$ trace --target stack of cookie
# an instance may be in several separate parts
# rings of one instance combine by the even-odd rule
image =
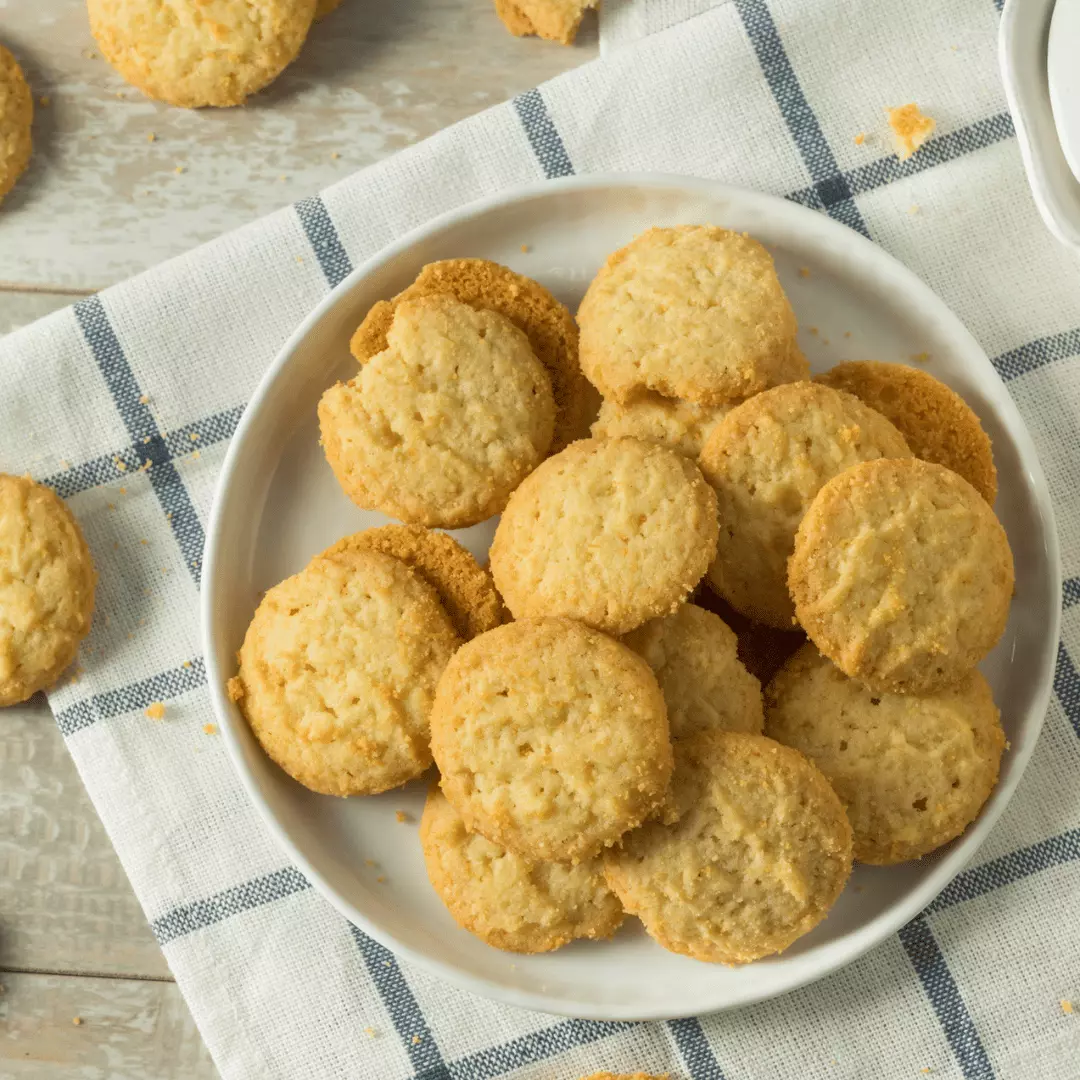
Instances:
[[[406,522],[345,538],[265,596],[246,636],[231,691],[268,753],[302,784],[339,795],[382,792],[438,765],[420,829],[430,879],[458,923],[496,947],[530,953],[612,934],[629,911],[663,947],[701,960],[741,964],[781,951],[823,919],[847,882],[853,859],[885,864],[921,856],[960,834],[980,810],[995,782],[1005,741],[989,688],[975,667],[1003,633],[1014,580],[1008,541],[991,508],[996,482],[989,441],[971,410],[949,389],[922,371],[871,362],[845,364],[812,381],[796,341],[797,323],[766,249],[748,237],[705,225],[650,230],[607,259],[574,318],[539,284],[483,260],[454,260],[425,266],[413,286],[368,312],[351,342],[360,373],[327,391],[318,407],[324,448],[333,471],[354,502]],[[436,526],[459,527],[501,512],[486,570]],[[591,437],[575,440],[588,400],[585,376],[604,397]]]

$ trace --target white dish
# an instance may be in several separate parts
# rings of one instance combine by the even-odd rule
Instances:
[[[817,979],[854,959],[917,915],[969,860],[1009,800],[1032,751],[1048,701],[1057,647],[1061,585],[1050,497],[1031,441],[1004,386],[974,339],[931,291],[888,254],[828,217],[779,199],[689,178],[599,175],[551,182],[491,198],[440,218],[396,243],[349,276],[298,329],[266,374],[243,417],[224,464],[208,535],[202,613],[209,682],[228,748],[246,789],[287,855],[347,918],[398,955],[467,990],[515,1005],[595,1019],[648,1019],[694,1015],[758,1001]],[[652,943],[632,919],[611,943],[579,943],[546,956],[524,957],[497,952],[456,927],[427,881],[415,828],[394,821],[398,808],[420,817],[423,784],[373,798],[338,799],[312,794],[292,781],[265,757],[223,689],[260,591],[301,568],[311,556],[345,534],[386,521],[354,507],[337,486],[317,443],[316,401],[327,385],[356,371],[347,349],[348,337],[369,305],[409,284],[422,264],[443,257],[480,256],[503,262],[540,280],[573,308],[606,255],[649,225],[707,221],[750,232],[770,247],[804,329],[801,340],[816,369],[860,355],[900,361],[928,352],[927,368],[964,394],[993,438],[1002,489],[997,506],[1016,554],[1017,591],[1006,635],[984,667],[1001,708],[1011,748],[1005,756],[1000,783],[979,819],[960,840],[921,862],[888,869],[859,867],[829,919],[781,956],[734,970],[677,957]],[[456,534],[480,556],[485,552],[493,522]]]
[[[1004,87],[1029,185],[1038,209],[1046,225],[1059,241],[1080,253],[1080,184],[1066,160],[1055,123],[1048,81],[1048,41],[1055,0],[1006,0],[999,25],[999,57]]]
[[[1080,69],[1077,65],[1077,59],[1080,55],[1080,0],[1055,0],[1051,23],[1047,54],[1048,85],[1055,125],[1063,152],[1075,179],[1080,183]]]

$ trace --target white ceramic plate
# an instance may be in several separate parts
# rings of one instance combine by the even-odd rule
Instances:
[[[1050,692],[1061,610],[1058,553],[1049,495],[1032,443],[1005,388],[974,339],[926,286],[880,249],[830,218],[785,201],[700,180],[667,177],[595,176],[551,182],[498,196],[444,216],[404,238],[352,274],[298,329],[263,379],[235,435],[223,468],[208,537],[203,588],[203,621],[209,680],[227,745],[244,785],[287,855],[347,918],[398,955],[467,990],[517,1005],[590,1019],[667,1018],[708,1012],[765,999],[823,976],[860,955],[917,914],[968,861],[1010,798],[1035,744]],[[827,920],[780,957],[735,969],[683,959],[650,942],[634,919],[609,943],[579,943],[545,956],[523,957],[497,952],[456,926],[427,882],[415,826],[395,822],[398,808],[419,819],[424,784],[371,798],[340,799],[309,793],[268,761],[223,689],[260,591],[301,568],[310,557],[341,536],[387,520],[354,507],[338,487],[317,443],[316,403],[325,387],[356,372],[347,348],[348,337],[370,305],[408,285],[423,264],[444,257],[483,256],[540,279],[573,309],[606,256],[647,226],[706,221],[749,232],[770,246],[803,328],[802,345],[818,370],[844,358],[874,357],[898,362],[928,352],[927,368],[963,393],[993,438],[1001,488],[997,509],[1009,533],[1018,566],[1016,597],[1004,639],[985,664],[1010,741],[998,787],[979,819],[959,841],[920,862],[889,869],[860,867]],[[478,555],[485,554],[493,522],[457,534]]]

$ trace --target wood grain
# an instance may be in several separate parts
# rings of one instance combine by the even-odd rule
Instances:
[[[0,337],[35,321],[78,300],[78,295],[59,294],[48,292],[20,292],[4,291],[0,286]],[[0,460],[0,472],[5,464]]]

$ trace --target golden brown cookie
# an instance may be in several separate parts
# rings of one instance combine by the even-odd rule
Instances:
[[[447,294],[475,308],[494,311],[505,317],[526,334],[537,357],[548,372],[556,409],[555,432],[550,452],[556,453],[579,434],[582,386],[584,382],[578,363],[578,329],[570,312],[542,285],[499,264],[481,259],[451,259],[432,263],[423,267],[415,282],[391,300],[378,302],[369,312],[353,336],[350,345],[354,357],[362,364],[386,348],[387,335],[397,306],[407,300],[435,294]]]
[[[439,681],[431,718],[432,750],[440,770],[442,789],[469,828],[530,859],[567,861],[588,860],[646,818],[663,803],[671,773],[672,755],[663,696],[649,665],[626,646],[590,628],[567,619],[529,619],[508,624],[475,638],[458,651]]]
[[[275,79],[300,51],[315,15],[316,0],[88,0],[90,28],[105,57],[124,79],[150,97],[185,108],[236,106]]]
[[[610,256],[590,286],[578,310],[581,368],[605,397],[625,402],[645,388],[668,397],[715,404],[742,399],[775,385],[809,377],[809,368],[796,343],[797,322],[766,249],[749,236],[710,226],[691,225],[650,229]]]
[[[879,691],[928,694],[961,681],[995,645],[1005,629],[1014,585],[1013,560],[1007,536],[988,504],[968,482],[944,466],[910,459],[870,461],[853,467],[827,483],[814,499],[800,525],[789,567],[789,584],[799,621],[817,647],[846,674]]]
[[[363,531],[344,538],[323,553],[323,557],[330,558],[341,552],[363,549],[378,551],[402,560],[424,581],[434,589],[461,639],[468,640],[507,621],[508,616],[488,571],[479,565],[472,554],[446,533],[410,525],[388,525]]]
[[[578,938],[602,939],[612,936],[624,918],[621,905],[606,885],[598,859],[575,864],[543,862],[521,856],[465,828],[464,822],[436,785],[427,796],[419,832],[429,879],[457,923],[493,947],[519,953],[538,953],[554,950]]]
[[[603,857],[607,880],[627,911],[640,917],[650,935],[669,950],[704,961],[741,964],[781,951],[824,919],[850,875],[853,835],[842,805],[822,773],[801,754],[760,735],[712,730],[681,740],[670,792],[678,817],[648,822]]]
[[[33,100],[30,89],[20,66],[10,51],[0,44],[0,202],[7,195],[29,163],[32,147]]]
[[[720,528],[716,558],[709,570],[709,584],[734,607],[752,620],[781,629],[791,629],[795,612],[786,586],[786,564],[792,550],[796,530],[808,505],[825,482],[857,462],[880,457],[911,457],[903,438],[891,423],[851,395],[806,381],[777,387],[748,400],[731,411],[712,434],[700,457],[702,471],[717,493]]]
[[[977,815],[996,784],[1005,738],[987,681],[975,670],[953,687],[925,696],[880,694],[847,677],[809,643],[788,661],[766,689],[766,734],[808,756],[824,773],[845,806],[854,834],[854,855],[857,861],[885,865],[920,857],[960,835]]]
[[[925,371],[899,364],[871,361],[852,361],[842,363],[815,377],[815,381],[852,394],[883,415],[899,430],[915,457],[948,467],[969,481],[992,506],[998,489],[990,439],[976,415],[963,399],[945,384]]]
[[[490,552],[493,578],[514,617],[567,616],[614,634],[626,633],[649,619],[673,612],[697,583],[715,552],[717,528],[714,494],[690,459],[665,448],[631,438],[580,441],[543,463],[512,495],[498,525]]]
[[[82,531],[65,503],[49,488],[22,477],[0,474],[0,707],[18,704],[51,685],[76,657],[80,643],[90,630],[97,576]]]
[[[593,438],[632,437],[666,446],[696,460],[712,431],[730,410],[730,405],[703,405],[698,403],[681,401],[646,392],[624,404],[611,400],[603,402],[591,430]]]
[[[761,686],[738,659],[736,634],[716,615],[688,602],[680,606],[674,614],[651,620],[623,637],[622,641],[646,660],[656,676],[664,696],[672,740],[677,740],[701,730],[721,729],[761,734],[764,723]]]
[[[408,299],[397,306],[386,349],[369,360],[354,379],[325,391],[318,408],[324,452],[340,484],[358,506],[383,512],[408,523],[453,528],[475,524],[501,511],[514,490],[545,456],[551,443],[555,411],[549,379],[525,335],[511,321],[492,310],[476,309],[445,294]]]
[[[258,606],[239,653],[239,672],[228,687],[264,750],[288,774],[311,790],[334,795],[373,794],[394,788],[420,775],[431,763],[429,714],[438,677],[461,642],[435,591],[399,559],[378,552],[339,544],[313,559],[303,570],[270,589]]]
[[[509,31],[516,36],[536,35],[566,45],[572,45],[585,12],[598,4],[600,0],[494,0],[496,13]]]

